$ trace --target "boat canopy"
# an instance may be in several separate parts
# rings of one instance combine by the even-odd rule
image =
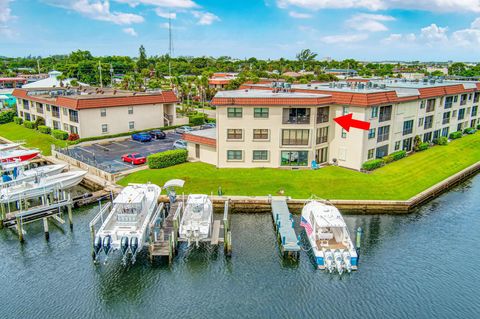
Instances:
[[[24,167],[29,165],[31,163],[28,161],[22,161],[24,162],[17,161],[13,161],[15,162],[3,163],[1,164],[1,168],[6,171],[12,170],[17,167]]]
[[[344,220],[337,208],[333,206],[327,205],[317,202],[311,202],[304,207],[307,208],[309,212],[313,213],[314,219],[315,217],[315,222],[318,227],[345,227],[346,225]]]
[[[165,189],[171,187],[183,187],[185,182],[184,180],[178,179],[173,179],[166,182],[163,187]]]
[[[124,191],[123,191],[114,199],[113,203],[116,204],[124,204],[137,205],[141,205],[145,197],[144,189],[142,188],[137,188],[133,186],[127,186]]]

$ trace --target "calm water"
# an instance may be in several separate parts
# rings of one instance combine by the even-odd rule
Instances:
[[[93,266],[90,256],[90,244],[87,226],[97,207],[76,211],[74,232],[51,226],[50,242],[45,242],[41,223],[28,225],[25,245],[21,245],[11,231],[0,231],[1,273],[1,297],[0,318],[130,318],[134,317],[171,318],[221,318],[230,317],[295,318],[299,317],[318,318],[480,318],[480,277],[478,273],[480,262],[480,175],[473,179],[408,216],[345,216],[351,231],[361,225],[365,231],[359,271],[342,277],[315,270],[307,254],[302,253],[299,264],[283,263],[279,257],[270,215],[264,214],[253,215],[241,214],[232,215],[233,257],[225,260],[221,247],[218,251],[181,252],[172,267],[162,264],[152,266],[142,256],[134,266],[125,268],[111,261],[108,265]]]

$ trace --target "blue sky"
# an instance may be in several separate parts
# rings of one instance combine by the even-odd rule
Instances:
[[[172,15],[175,55],[200,56],[198,55],[270,58],[294,58],[296,53],[304,48],[309,48],[323,57],[330,57],[335,59],[354,58],[362,60],[408,60],[441,61],[452,60],[477,61],[480,50],[480,1],[476,0],[109,0],[0,0],[0,55],[15,56],[62,54],[78,49],[90,50],[94,55],[137,55],[139,46],[143,43],[149,55],[161,55],[168,51],[168,15]]]

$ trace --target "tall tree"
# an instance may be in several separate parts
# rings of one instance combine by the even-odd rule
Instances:
[[[308,62],[314,61],[318,54],[313,52],[309,49],[305,49],[301,51],[296,55],[297,61],[298,59],[301,63],[302,61],[302,69],[305,70],[305,63]]]
[[[148,63],[147,58],[146,51],[143,45],[141,45],[139,49],[139,58],[137,62],[137,69],[140,71],[148,67]]]

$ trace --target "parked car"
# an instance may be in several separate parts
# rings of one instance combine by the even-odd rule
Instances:
[[[138,153],[129,153],[131,154],[126,154],[121,157],[122,161],[124,162],[131,163],[135,165],[139,165],[147,163],[146,162],[146,157]]]
[[[173,148],[176,149],[187,149],[187,142],[185,140],[179,139],[181,140],[176,140],[173,144]]]
[[[149,132],[150,136],[155,139],[165,139],[166,137],[166,136],[165,132],[164,132],[160,130],[153,130]]]
[[[176,133],[180,134],[187,133],[193,131],[193,129],[189,126],[182,126],[175,129],[175,131]]]
[[[216,127],[216,123],[207,123],[203,125],[202,124],[201,129],[209,129],[214,128]]]
[[[136,133],[132,135],[132,139],[137,141],[144,142],[148,142],[152,140],[152,138],[149,133],[145,133],[141,132],[143,133]]]

